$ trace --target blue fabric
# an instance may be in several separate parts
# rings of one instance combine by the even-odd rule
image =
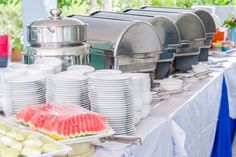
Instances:
[[[228,97],[227,88],[226,84],[225,79],[223,79],[222,90],[221,102],[220,107],[218,118],[217,128],[216,132],[215,139],[212,151],[211,157],[232,157],[232,144],[234,136],[236,120],[230,118],[229,116]]]

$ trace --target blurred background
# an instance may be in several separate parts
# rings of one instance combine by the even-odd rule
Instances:
[[[57,7],[63,9],[63,16],[74,14],[88,14],[94,11],[99,10],[107,10],[120,11],[129,8],[139,8],[146,5],[161,6],[166,6],[189,7],[193,7],[200,6],[202,7],[207,6],[206,9],[208,9],[211,13],[216,14],[220,17],[221,21],[225,21],[223,20],[230,17],[227,16],[234,16],[235,8],[234,3],[235,5],[235,0],[55,0],[54,3],[56,3]],[[10,37],[11,41],[12,54],[16,53],[16,57],[20,57],[20,53],[17,52],[22,52],[24,40],[23,37],[23,9],[25,9],[23,4],[24,0],[0,0],[0,34],[6,34]],[[52,3],[52,0],[43,0],[47,3]],[[24,16],[30,16],[28,13]],[[30,2],[25,0],[28,4]],[[34,13],[37,14],[37,12]]]

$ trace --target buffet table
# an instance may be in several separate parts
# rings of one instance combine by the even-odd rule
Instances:
[[[144,143],[140,146],[134,146],[121,149],[105,149],[98,146],[96,153],[92,156],[96,157],[101,156],[123,156],[121,157],[130,156],[144,156],[148,157],[155,156],[161,157],[178,156],[202,157],[217,156],[232,156],[230,152],[231,150],[231,140],[233,137],[233,120],[228,117],[235,118],[236,116],[236,102],[234,89],[236,89],[236,85],[235,81],[236,75],[236,58],[232,55],[231,57],[223,58],[215,58],[211,57],[210,59],[215,61],[225,59],[229,61],[225,63],[223,68],[215,68],[209,77],[196,81],[190,81],[190,87],[182,93],[176,94],[171,96],[167,99],[160,102],[153,100],[152,104],[153,108],[149,117],[145,119],[138,125],[136,133],[132,136],[142,137]],[[230,103],[226,103],[228,99]],[[229,94],[227,95],[227,90]]]
[[[147,157],[154,157],[152,156],[162,157],[232,157],[232,147],[231,149],[232,140],[234,136],[236,112],[236,99],[235,94],[236,84],[234,80],[236,80],[236,56],[234,53],[231,57],[221,58],[216,58],[210,57],[210,59],[215,61],[228,59],[228,61],[223,64],[224,68],[215,68],[209,76],[200,80],[187,80],[185,85],[188,86],[182,93],[174,94],[162,101],[153,99],[152,104],[152,111],[150,115],[141,121],[132,137],[137,137],[142,139],[142,145],[136,146],[105,142],[106,147],[98,146],[96,148],[96,152],[91,156],[94,157]]]

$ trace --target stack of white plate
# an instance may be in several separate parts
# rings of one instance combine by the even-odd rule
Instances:
[[[80,105],[85,108],[90,109],[88,93],[88,80],[87,76],[84,75],[79,72],[73,71],[67,71],[57,74],[53,75],[47,78],[47,102],[50,103],[68,103]]]
[[[92,111],[98,112],[106,117],[109,123],[114,130],[118,135],[127,134],[131,134],[135,131],[134,114],[132,88],[132,82],[131,77],[126,75],[120,74],[113,75],[107,74],[98,73],[96,74],[90,75],[89,80],[89,91],[90,103]]]
[[[13,70],[18,69],[27,69],[28,67],[28,65],[27,64],[17,63],[11,63],[8,68]]]
[[[33,69],[41,71],[46,77],[51,75],[55,73],[54,68],[53,66],[45,64],[32,64],[28,66],[29,69]]]
[[[125,73],[124,75],[130,76],[132,79],[132,80],[133,100],[135,112],[134,111],[135,117],[135,124],[139,123],[142,118],[144,118],[150,114],[151,108],[150,104],[152,99],[152,94],[150,90],[150,78],[149,74],[145,73]]]
[[[53,67],[54,73],[58,73],[62,71],[62,62],[59,58],[53,57],[44,57],[37,59],[35,62],[35,64],[44,64],[49,65]]]
[[[95,71],[95,68],[87,65],[73,65],[67,68],[68,71],[78,71],[85,74],[85,75],[91,73]]]
[[[20,63],[13,63],[11,64],[10,64],[8,69],[11,71],[17,71],[28,70],[32,69],[36,71],[38,71],[45,75],[46,77],[50,75],[55,73],[55,66],[54,66],[47,64],[33,64],[29,65]]]
[[[47,102],[46,101],[45,94],[46,96],[46,82],[45,78],[42,73],[37,72],[39,71],[26,70],[23,70],[19,71],[13,71],[4,73],[3,78],[3,103],[2,108],[4,112],[7,116],[10,116],[22,110],[25,106],[30,105],[35,105],[43,103]]]

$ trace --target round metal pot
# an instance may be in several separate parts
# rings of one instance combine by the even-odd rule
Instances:
[[[32,47],[49,48],[54,48],[71,46],[75,46],[82,45],[86,40],[86,25],[78,19],[66,18],[61,17],[62,10],[58,9],[51,9],[50,13],[51,13],[52,16],[48,19],[35,21],[28,26],[27,29],[28,37],[28,41],[31,45]]]

